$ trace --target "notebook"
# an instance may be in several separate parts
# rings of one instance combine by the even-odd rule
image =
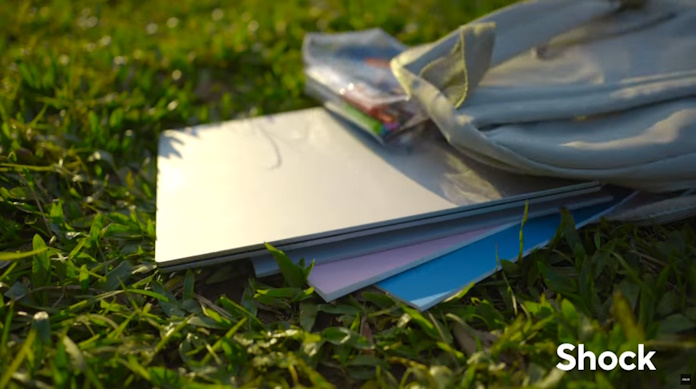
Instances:
[[[407,304],[422,311],[428,309],[454,295],[469,285],[480,281],[497,271],[499,260],[516,261],[520,253],[520,233],[522,229],[524,257],[534,250],[547,244],[554,236],[560,224],[560,213],[528,220],[523,227],[519,223],[416,267],[384,280],[376,284],[378,288]],[[580,228],[613,210],[618,201],[607,204],[602,204],[571,211],[576,227]]]
[[[333,261],[321,261],[315,264],[308,278],[308,282],[323,299],[328,302],[428,262],[480,240],[519,225],[525,215],[521,213],[514,221],[480,228],[472,228],[464,232],[416,243],[407,244],[403,246],[342,259]],[[597,197],[570,205],[567,209],[576,210],[596,205],[609,203],[613,198],[608,196],[602,197]],[[559,208],[555,208],[549,213],[537,213],[536,218],[529,212],[527,217],[537,219],[558,214]],[[518,245],[518,240],[513,240],[505,244]]]
[[[463,214],[476,208],[494,210],[496,206],[554,195],[569,195],[582,190],[599,189],[599,184],[520,176],[499,171],[468,159],[449,146],[437,131],[425,131],[411,148],[386,148],[321,108],[317,108],[251,119],[166,131],[160,136],[158,162],[156,263],[162,268],[183,264],[196,265],[266,254],[265,241],[285,250],[306,247],[426,223],[436,216]]]
[[[466,245],[512,226],[508,224],[495,227],[489,227],[457,234],[428,241],[336,261],[315,265],[308,277],[308,283],[325,301],[329,302],[355,291],[395,275],[452,251],[461,246]]]

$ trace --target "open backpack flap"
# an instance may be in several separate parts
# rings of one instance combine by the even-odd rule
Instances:
[[[473,158],[501,169],[527,174],[597,181],[655,193],[681,191],[696,187],[696,2],[685,0],[654,0],[635,5],[625,1],[593,0],[539,0],[516,4],[462,26],[437,42],[409,49],[391,60],[393,73],[407,93],[438,127],[452,145]],[[692,215],[696,210],[696,198],[692,195],[663,197],[615,215],[615,220],[643,220],[670,221]]]

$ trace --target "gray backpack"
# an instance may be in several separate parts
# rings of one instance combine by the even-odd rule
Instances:
[[[597,181],[642,190],[638,197],[609,217],[614,220],[649,223],[673,221],[696,215],[696,196],[691,188],[696,187],[696,1],[658,0],[643,2],[596,0],[539,0],[516,4],[465,25],[436,42],[410,49],[392,60],[392,70],[406,92],[436,124],[451,144],[475,159],[502,169],[520,173]],[[654,194],[681,190],[677,195]]]
[[[626,1],[592,0],[539,0],[519,3],[464,25],[436,42],[409,49],[392,60],[391,66],[395,76],[409,95],[434,122],[452,145],[473,158],[501,169],[528,174],[598,181],[651,192],[683,191],[696,187],[696,2],[685,0],[654,0],[635,6]],[[651,205],[649,209],[627,218],[647,219],[652,214],[686,216],[696,208],[696,198],[686,193],[677,199]]]

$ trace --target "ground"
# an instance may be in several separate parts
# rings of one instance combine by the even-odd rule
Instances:
[[[502,262],[502,271],[422,315],[373,290],[360,291],[333,304],[323,304],[305,283],[306,270],[286,265],[285,278],[254,280],[246,263],[164,275],[153,266],[157,138],[164,129],[311,107],[317,104],[304,96],[300,45],[306,31],[346,31],[378,26],[410,45],[433,40],[472,18],[503,5],[508,1],[390,0],[234,1],[189,0],[0,1],[0,387],[300,387],[512,387],[521,386],[587,388],[678,386],[680,374],[696,373],[696,237],[692,220],[675,225],[642,228],[606,223],[577,231],[568,218],[551,245],[516,263]],[[656,351],[656,371],[567,372],[556,369],[556,347],[562,343],[585,343],[590,350],[634,350],[639,342]]]

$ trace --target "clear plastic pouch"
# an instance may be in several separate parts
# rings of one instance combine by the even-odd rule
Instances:
[[[409,138],[403,136],[408,132],[419,127],[426,122],[427,118],[410,100],[394,76],[389,65],[391,59],[405,50],[405,46],[378,28],[364,31],[333,34],[307,34],[303,46],[306,83],[306,93],[322,102],[326,108],[355,124],[384,144],[404,141]]]

